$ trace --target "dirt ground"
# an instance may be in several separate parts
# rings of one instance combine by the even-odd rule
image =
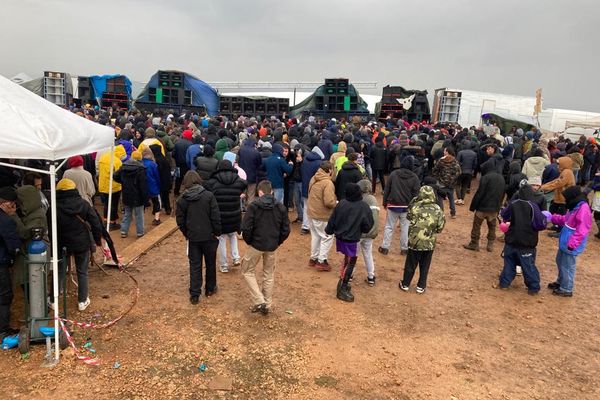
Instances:
[[[33,346],[29,360],[22,360],[16,350],[0,352],[0,398],[72,399],[85,394],[95,399],[257,399],[549,399],[600,399],[600,315],[598,258],[600,242],[591,236],[587,250],[579,257],[574,298],[555,298],[544,286],[556,277],[555,261],[556,241],[541,233],[537,256],[543,288],[539,296],[528,296],[519,276],[508,291],[495,289],[500,268],[502,243],[497,241],[494,253],[466,251],[460,246],[468,241],[472,217],[467,206],[458,206],[458,219],[449,219],[435,252],[426,294],[422,295],[397,289],[405,258],[400,255],[398,231],[389,255],[375,254],[377,286],[368,287],[364,265],[360,257],[352,288],[357,300],[349,305],[334,298],[338,271],[317,272],[307,267],[310,237],[299,235],[300,227],[294,223],[292,235],[279,251],[276,275],[274,312],[266,317],[249,312],[250,299],[238,268],[227,274],[218,273],[219,293],[192,307],[188,299],[189,274],[184,240],[177,231],[129,268],[140,284],[140,300],[132,312],[109,330],[74,330],[75,342],[81,347],[89,337],[102,365],[89,367],[73,357],[72,350],[64,351],[61,363],[53,369],[40,368],[45,346]],[[83,314],[76,311],[74,287],[70,287],[71,316],[82,321],[106,322],[120,313],[131,300],[131,280],[111,269],[108,276],[93,268],[90,279],[92,304]],[[375,240],[374,249],[380,244],[385,212],[380,213],[380,236]],[[340,256],[331,251],[330,262],[339,266]],[[240,242],[242,255],[246,246]]]

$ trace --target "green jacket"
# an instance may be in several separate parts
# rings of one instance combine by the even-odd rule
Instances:
[[[219,139],[216,143],[215,153],[214,157],[219,161],[223,160],[224,153],[230,150],[229,149],[229,148],[227,140],[222,138],[223,139]]]
[[[408,245],[410,249],[420,251],[433,251],[436,243],[436,234],[442,232],[445,222],[444,214],[442,210],[436,202],[436,197],[432,187],[427,185],[420,188],[419,194],[409,204],[407,217],[410,223],[409,232]]]
[[[174,149],[174,145],[169,135],[167,135],[165,131],[159,130],[157,130],[156,133],[157,137],[162,141],[165,146],[165,151],[170,152]]]

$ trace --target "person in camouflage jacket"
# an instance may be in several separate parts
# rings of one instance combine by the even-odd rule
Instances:
[[[462,171],[461,167],[455,156],[455,150],[451,147],[444,148],[444,156],[436,162],[432,170],[432,175],[437,179],[441,186],[441,191],[445,198],[447,198],[449,202],[451,215],[452,219],[456,217],[456,212],[454,198],[454,191],[457,180]]]
[[[428,273],[436,243],[436,235],[443,230],[445,223],[444,213],[437,203],[435,193],[432,187],[427,185],[420,188],[419,194],[412,200],[408,208],[408,220],[410,221],[409,234],[408,254],[406,258],[403,278],[399,285],[400,289],[407,292],[418,265],[420,270],[419,279],[416,289],[417,293],[424,293],[426,286]]]

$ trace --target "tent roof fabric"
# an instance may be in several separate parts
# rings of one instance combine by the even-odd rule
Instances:
[[[596,118],[589,119],[581,121],[566,121],[565,128],[578,127],[592,129],[600,129],[600,117],[596,117]]]
[[[32,159],[58,160],[77,155],[90,153],[102,149],[111,147],[114,143],[114,130],[83,118],[69,111],[59,107],[4,77],[0,76],[0,134],[0,158]]]

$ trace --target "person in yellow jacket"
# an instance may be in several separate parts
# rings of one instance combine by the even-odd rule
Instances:
[[[166,155],[165,151],[165,147],[161,141],[156,136],[156,131],[152,128],[147,128],[145,131],[144,138],[145,138],[140,145],[138,149],[141,153],[145,147],[146,148],[150,149],[150,145],[156,144],[160,146],[161,148],[161,152],[164,156]]]
[[[103,217],[105,221],[108,214],[108,205],[110,178],[110,165],[111,153],[107,152],[100,157],[98,164],[98,182],[100,197],[104,206],[103,211]],[[115,230],[120,229],[120,224],[117,223],[118,219],[118,208],[122,186],[113,179],[112,184],[112,199],[110,217],[110,230]],[[113,170],[113,174],[121,168],[122,164],[122,159],[126,157],[126,152],[123,146],[121,145],[115,147],[114,153]]]

